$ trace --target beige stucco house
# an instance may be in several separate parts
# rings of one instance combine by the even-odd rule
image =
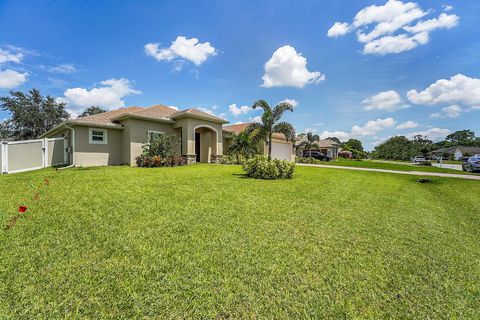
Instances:
[[[272,137],[272,158],[290,161],[295,161],[295,157],[294,144],[286,139],[284,134],[278,133],[274,133]],[[223,127],[223,145],[226,151],[231,143],[232,143],[233,135],[241,132],[245,130],[250,123],[242,123]],[[262,140],[259,144],[259,153],[267,155],[268,153],[268,142]]]
[[[177,155],[185,156],[189,163],[198,162],[217,162],[223,153],[223,137],[222,126],[229,122],[225,120],[193,108],[180,111],[163,105],[157,105],[149,107],[128,107],[100,114],[69,120],[58,125],[42,135],[42,138],[62,137],[66,140],[68,163],[75,166],[101,166],[126,164],[135,165],[135,160],[142,152],[142,146],[148,142],[150,138],[157,134],[168,133],[176,135],[179,141]]]
[[[328,155],[331,159],[337,158],[338,154],[342,149],[340,145],[340,144],[333,140],[329,139],[322,139],[317,142],[317,146],[318,146],[315,150],[320,152],[325,155]],[[299,136],[296,141],[297,148],[296,149],[296,154],[299,158],[303,156],[304,147],[299,147],[300,143],[306,139],[306,135],[299,135]]]

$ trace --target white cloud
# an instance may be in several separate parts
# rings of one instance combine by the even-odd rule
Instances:
[[[413,26],[408,26],[404,27],[405,30],[412,33],[430,32],[436,29],[450,29],[458,24],[459,17],[454,14],[450,15],[443,13],[441,13],[438,18],[435,18],[424,21],[419,22]]]
[[[438,141],[444,139],[447,135],[451,133],[451,131],[447,129],[439,128],[430,128],[429,130],[423,131],[413,132],[406,135],[405,136],[410,139],[417,135],[421,135],[426,137],[434,141]]]
[[[397,53],[410,50],[420,45],[426,44],[429,40],[429,32],[438,29],[450,29],[458,24],[459,17],[453,14],[441,13],[438,17],[427,20],[419,20],[434,11],[430,10],[424,11],[418,4],[411,2],[403,2],[399,0],[389,0],[383,5],[372,5],[364,8],[357,13],[354,18],[352,24],[336,22],[328,32],[328,37],[336,37],[344,35],[349,31],[357,30],[357,41],[364,44],[363,54],[376,54],[383,55],[391,53]]]
[[[170,61],[176,58],[182,58],[190,61],[198,66],[205,62],[209,57],[217,54],[216,49],[208,42],[200,43],[197,38],[192,38],[188,39],[183,36],[178,36],[168,48],[160,48],[160,43],[149,43],[144,46],[145,53],[159,61],[164,60]]]
[[[457,105],[450,105],[450,106],[442,108],[440,112],[433,113],[429,116],[436,118],[456,118],[460,116],[460,115],[463,111],[461,107]]]
[[[315,128],[305,128],[303,132],[306,133],[310,132],[313,133],[317,132],[317,129]]]
[[[436,104],[462,104],[473,107],[480,106],[480,79],[468,77],[462,74],[458,74],[448,79],[441,79],[432,84],[424,90],[419,92],[415,90],[408,91],[407,96],[409,101],[415,104],[435,105]]]
[[[132,84],[129,80],[123,78],[119,79],[111,79],[100,82],[100,87],[93,88],[89,90],[84,88],[69,88],[64,93],[64,97],[59,98],[59,101],[68,103],[70,109],[79,108],[74,110],[82,109],[91,106],[98,106],[109,109],[113,109],[125,106],[124,98],[129,95],[134,94],[139,94],[142,92],[133,88]]]
[[[28,74],[29,73],[24,73],[18,72],[14,70],[8,69],[7,69],[3,71],[0,71],[0,88],[5,89],[9,89],[17,87],[21,85],[26,82]]]
[[[79,115],[78,110],[77,110],[66,108],[66,111],[70,114],[70,118],[73,119],[75,119],[79,117]]]
[[[443,11],[451,11],[453,8],[453,6],[444,4],[442,7],[443,7]]]
[[[260,116],[254,116],[256,117],[251,117],[249,118],[249,122],[255,122],[259,123],[262,122],[262,117]]]
[[[350,138],[350,134],[348,132],[342,131],[324,131],[319,135],[320,137],[320,139],[325,139],[329,137],[337,137],[339,140],[344,141],[349,139]]]
[[[361,104],[365,106],[365,110],[386,110],[391,111],[400,108],[404,108],[409,106],[403,105],[400,96],[397,92],[393,90],[384,91],[370,97],[362,101]]]
[[[346,23],[335,22],[333,26],[328,30],[327,35],[329,37],[337,37],[342,36],[349,32],[349,25],[350,24]]]
[[[402,123],[395,127],[395,129],[399,130],[404,129],[410,129],[415,128],[419,126],[419,124],[413,121],[409,120],[407,121]]]
[[[280,102],[280,103],[284,102],[288,103],[294,107],[298,106],[299,102],[297,100],[293,99],[286,98],[288,99],[285,99],[281,101]]]
[[[396,122],[393,118],[389,117],[389,118],[373,120],[368,121],[362,126],[354,125],[352,128],[351,132],[351,136],[359,137],[366,136],[372,136],[388,127],[394,126]]]
[[[77,68],[72,64],[60,64],[58,65],[53,67],[49,67],[47,70],[50,72],[55,73],[62,73],[69,74],[77,72]]]
[[[179,111],[179,108],[175,106],[168,106],[168,107],[173,109]]]
[[[262,86],[267,88],[274,87],[288,86],[293,87],[303,88],[306,84],[319,82],[325,80],[325,75],[324,75],[317,71],[311,73],[307,68],[307,59],[295,50],[295,48],[289,45],[286,45],[277,49],[266,63],[264,67],[265,73],[262,78],[263,82]]]
[[[254,110],[249,106],[245,105],[246,106],[237,107],[237,105],[236,104],[232,104],[230,105],[229,106],[229,111],[236,117],[240,116],[238,115],[246,114]]]
[[[18,52],[14,53],[8,50],[5,50],[0,48],[0,64],[8,62],[20,63],[24,56],[21,52]]]
[[[242,124],[245,122],[239,121],[238,121],[234,123],[235,125]]]

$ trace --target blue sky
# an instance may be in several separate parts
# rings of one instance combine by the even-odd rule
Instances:
[[[0,1],[0,95],[6,95],[11,90],[27,90],[34,88],[65,101],[71,113],[79,113],[91,103],[110,109],[132,105],[147,106],[159,103],[180,108],[197,107],[224,117],[232,123],[251,121],[260,113],[241,106],[250,106],[256,99],[262,98],[273,104],[288,99],[295,102],[295,111],[285,116],[300,133],[308,129],[324,136],[335,135],[344,140],[350,137],[360,138],[368,149],[390,136],[422,133],[434,140],[442,139],[448,132],[470,128],[480,135],[480,1],[317,1],[311,1],[74,1]],[[7,113],[0,111],[0,120],[8,117]]]

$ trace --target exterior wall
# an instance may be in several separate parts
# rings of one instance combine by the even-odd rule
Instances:
[[[79,166],[97,166],[118,165],[123,163],[122,158],[122,147],[123,143],[122,138],[122,129],[107,129],[107,144],[89,144],[89,129],[94,127],[75,126],[75,161],[74,165]],[[98,128],[103,130],[106,128]]]
[[[454,159],[457,160],[461,160],[463,156],[463,154],[461,150],[457,149],[454,154]]]
[[[291,157],[290,161],[295,161],[295,154],[292,142],[288,142],[284,140],[278,139],[272,139],[272,143],[281,143],[290,145],[291,153]],[[268,149],[269,151],[268,144],[265,142],[261,143],[260,144],[260,150],[259,150],[261,154],[268,155]]]
[[[181,128],[182,134],[182,155],[195,155],[195,130],[201,128],[207,128],[216,131],[216,134],[212,134],[216,142],[216,155],[223,155],[223,141],[222,126],[221,124],[212,122],[205,120],[193,118],[183,118],[178,120],[174,125],[175,128]]]
[[[122,163],[133,165],[135,165],[135,158],[143,153],[142,146],[148,142],[148,131],[157,131],[177,135],[180,142],[181,136],[181,130],[173,128],[172,124],[166,123],[162,123],[151,121],[135,119],[129,119],[122,121],[123,128],[122,145],[123,149],[122,154]],[[179,143],[177,151],[178,156],[181,154],[181,147]]]

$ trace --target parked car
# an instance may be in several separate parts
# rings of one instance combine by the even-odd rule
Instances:
[[[480,155],[476,155],[474,156],[469,158],[465,161],[462,164],[462,170],[465,171],[471,172],[480,171]]]
[[[411,159],[411,161],[412,163],[417,164],[422,164],[426,162],[427,161],[425,157],[423,156],[416,156]]]
[[[331,159],[329,156],[322,153],[318,151],[304,151],[303,153],[303,157],[311,157],[318,160],[325,161],[330,161]]]

